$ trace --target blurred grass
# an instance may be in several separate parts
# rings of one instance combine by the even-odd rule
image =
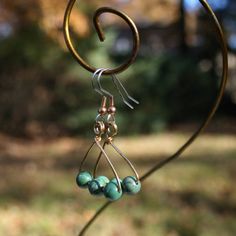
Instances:
[[[235,187],[236,167],[236,137],[232,135],[208,135],[204,134],[179,160],[167,166],[156,173],[144,183],[142,191],[137,197],[126,197],[121,201],[113,205],[96,223],[87,234],[90,235],[109,235],[114,236],[125,235],[134,236],[153,235],[166,236],[236,236],[236,191]],[[0,235],[9,236],[49,236],[76,235],[86,221],[93,215],[95,211],[105,200],[91,197],[86,191],[80,190],[76,187],[74,179],[77,172],[80,159],[89,145],[89,141],[80,139],[64,138],[52,141],[30,141],[13,139],[0,135]],[[117,144],[137,166],[141,173],[145,172],[153,163],[173,153],[187,138],[188,134],[175,133],[175,134],[164,133],[159,135],[124,138],[117,139]],[[122,162],[115,159],[115,163],[121,170],[121,175],[127,175],[129,171]],[[103,162],[99,170],[108,175],[110,174]],[[91,167],[94,159],[91,157],[87,166]]]

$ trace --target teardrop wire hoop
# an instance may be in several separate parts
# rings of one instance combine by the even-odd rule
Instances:
[[[138,182],[140,178],[139,179],[139,175],[134,166],[130,161],[121,151],[111,140],[110,144],[113,148],[126,162],[132,170],[136,177],[136,182]]]
[[[102,146],[97,138],[95,138],[94,141],[89,148],[81,162],[79,169],[79,171],[80,173],[83,169],[84,164],[88,156],[88,155],[96,143],[96,146],[99,148],[100,152],[96,163],[97,163],[99,162],[102,156],[103,154],[105,158],[111,169],[113,173],[115,178],[116,178],[118,185],[118,189],[120,193],[121,189],[121,185],[119,179],[120,179],[114,166],[112,162],[107,154],[104,149],[106,143],[102,144],[104,145]],[[96,177],[96,169],[98,164],[97,164],[96,164],[93,173],[93,176]]]
[[[227,81],[228,75],[228,53],[227,46],[224,33],[220,24],[214,12],[211,7],[206,0],[199,0],[205,10],[210,17],[215,26],[217,34],[219,38],[222,52],[223,66],[222,77],[218,94],[212,107],[206,118],[199,127],[193,134],[174,154],[167,158],[157,163],[148,171],[140,178],[140,181],[144,181],[151,175],[158,170],[163,167],[170,162],[176,159],[192,144],[208,125],[215,113],[222,99],[225,89]],[[76,0],[70,0],[65,14],[64,23],[64,30],[66,42],[69,49],[72,53],[76,59],[82,66],[90,71],[94,72],[97,70],[86,65],[85,67],[82,60],[82,63],[78,60],[77,53],[72,45],[70,38],[69,27],[69,20],[72,9]],[[99,216],[112,204],[108,200],[105,204],[100,207],[91,219],[87,222],[78,235],[79,236],[83,236],[92,225]],[[105,74],[113,74],[118,73],[117,69],[105,72]],[[103,13],[107,11],[107,12],[111,12],[109,8],[103,8]],[[125,65],[120,72],[127,68]],[[99,25],[96,27],[99,28]]]
[[[96,162],[93,170],[93,175],[95,179],[97,175],[97,171],[99,164],[100,161],[103,153],[101,150],[99,154]],[[106,144],[108,143],[104,142],[102,147],[105,152]]]
[[[112,163],[112,162],[105,151],[104,150],[102,146],[100,145],[99,140],[98,142],[95,138],[95,141],[100,150],[105,157],[113,172],[115,176],[117,182],[118,188],[119,193],[121,190],[122,192],[122,189],[120,179],[116,171],[116,169],[115,169],[113,164]],[[100,154],[99,155],[100,157]]]
[[[138,182],[140,178],[139,179],[139,175],[131,161],[125,156],[122,152],[114,143],[110,137],[108,137],[106,142],[105,140],[104,143],[102,147],[102,148],[105,153],[105,148],[107,145],[111,145],[114,150],[120,155],[118,156],[121,156],[128,165],[133,172],[136,178],[137,183]],[[103,153],[102,150],[99,154],[99,155],[95,164],[93,172],[93,176],[96,177],[97,175],[97,170]]]

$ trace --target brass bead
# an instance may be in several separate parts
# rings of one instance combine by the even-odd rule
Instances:
[[[114,106],[112,106],[108,108],[108,113],[111,114],[115,114],[116,111],[116,107]]]
[[[102,115],[105,115],[107,112],[107,108],[105,107],[101,107],[100,109],[99,107],[98,113]]]

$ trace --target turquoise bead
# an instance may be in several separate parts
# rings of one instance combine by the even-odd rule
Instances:
[[[99,179],[105,183],[106,184],[107,184],[111,181],[105,176],[99,176],[98,179]],[[104,187],[105,187],[105,186],[104,185]]]
[[[122,183],[123,187],[125,193],[132,195],[137,194],[141,189],[141,182],[136,180],[136,178],[132,176],[129,176],[125,178]]]
[[[122,194],[122,188],[119,193],[118,186],[116,183],[110,181],[106,186],[104,189],[104,193],[105,197],[111,201],[115,201],[121,198]]]
[[[103,176],[100,176],[95,179],[89,182],[88,187],[89,191],[92,195],[96,195],[99,196],[103,194],[104,187],[109,183],[109,179],[107,177]]]
[[[92,175],[88,172],[87,171],[83,171],[79,173],[76,178],[76,182],[79,187],[83,188],[87,188],[88,184],[92,179]]]
[[[112,182],[116,184],[117,184],[117,180],[118,179],[114,178],[110,181]],[[122,180],[120,179],[119,180],[119,181],[122,185]]]

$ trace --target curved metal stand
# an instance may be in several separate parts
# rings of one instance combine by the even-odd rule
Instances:
[[[104,13],[111,13],[116,15],[122,18],[129,26],[132,32],[133,38],[133,47],[131,57],[124,63],[120,66],[114,69],[105,70],[103,74],[117,74],[123,71],[129,67],[134,61],[137,55],[140,44],[140,40],[138,31],[136,26],[130,17],[126,15],[126,14],[112,8],[108,7],[102,7],[97,10],[94,15],[93,22],[96,30],[99,37],[100,41],[104,41],[105,37],[100,25],[99,18],[99,16],[103,14]],[[77,0],[70,0],[68,4],[65,12],[64,21],[64,27],[63,25],[65,41],[69,50],[79,64],[87,70],[94,73],[98,70],[95,67],[91,66],[86,62],[84,60],[78,53],[73,45],[71,38],[69,27],[70,19],[72,10],[76,1]]]
[[[178,151],[166,159],[162,161],[157,163],[148,171],[140,178],[140,182],[145,180],[156,171],[164,166],[168,163],[178,158],[196,139],[201,133],[208,125],[215,113],[219,105],[224,93],[227,80],[228,72],[228,58],[227,47],[223,31],[217,18],[215,14],[206,0],[199,0],[202,5],[205,9],[215,25],[220,42],[222,51],[223,63],[223,69],[221,82],[218,94],[214,104],[209,113],[204,121],[200,126],[194,133],[187,141],[187,142],[180,147]],[[99,23],[98,19],[100,15],[106,12],[112,13],[117,15],[124,19],[127,22],[131,29],[134,37],[134,43],[132,55],[130,59],[125,63],[117,68],[108,70],[103,73],[106,74],[113,74],[118,73],[126,69],[134,60],[137,54],[138,48],[140,42],[137,29],[135,25],[131,19],[126,15],[114,9],[106,7],[104,7],[97,10],[94,16],[94,24],[100,39],[102,41],[104,40],[104,36]],[[89,65],[80,57],[73,46],[70,36],[69,27],[69,23],[71,12],[76,1],[77,0],[70,0],[67,7],[64,20],[64,30],[66,43],[68,47],[72,54],[75,58],[80,64],[82,66],[89,71],[93,72],[97,69]],[[111,202],[106,202],[95,214],[84,227],[78,235],[81,236],[85,234],[89,228],[94,222],[104,211],[107,207],[111,205]],[[100,149],[102,152],[102,147]]]
[[[219,38],[221,46],[223,62],[223,69],[221,82],[218,94],[214,104],[209,113],[204,121],[200,126],[188,140],[185,144],[180,147],[178,151],[166,159],[156,164],[140,178],[140,182],[145,180],[156,171],[163,167],[170,162],[178,158],[197,138],[201,133],[208,125],[215,113],[222,99],[225,89],[227,81],[228,73],[228,65],[227,46],[222,28],[215,14],[206,0],[199,0],[202,5],[205,9],[216,27],[217,35]],[[92,225],[97,218],[111,205],[111,202],[106,202],[95,214],[84,227],[78,235],[79,236],[83,236]],[[86,68],[92,71],[91,68]],[[74,0],[70,2],[75,2]],[[71,4],[68,6],[71,7]]]

